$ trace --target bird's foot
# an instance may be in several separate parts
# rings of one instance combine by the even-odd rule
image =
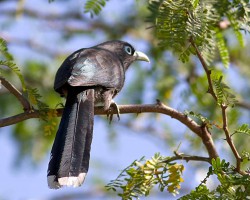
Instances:
[[[113,118],[113,114],[114,115],[112,112],[112,110],[116,110],[117,114],[117,117],[119,121],[120,119],[120,111],[118,106],[113,100],[110,105],[110,107],[108,111],[107,116],[109,120],[109,122],[110,124]],[[112,106],[113,108],[114,109],[111,108]]]

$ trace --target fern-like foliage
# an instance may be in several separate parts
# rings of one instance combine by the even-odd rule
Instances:
[[[229,0],[220,0],[222,1],[217,1],[217,3],[213,5],[221,17],[225,17],[223,18],[229,20],[231,26],[240,45],[243,46],[244,46],[244,41],[242,33],[241,34],[240,30],[244,29],[247,31],[249,31],[249,29],[245,29],[244,27],[248,27],[249,26],[248,22],[249,24],[248,18],[249,20],[250,8],[249,1],[241,0],[227,1]]]
[[[190,41],[192,40],[198,48],[207,65],[210,65],[214,58],[216,47],[219,51],[223,64],[228,68],[229,56],[225,43],[223,28],[219,27],[220,22],[224,20],[228,20],[234,32],[236,37],[241,45],[244,45],[244,40],[241,31],[244,23],[246,28],[249,22],[247,22],[249,11],[249,6],[248,1],[242,0],[229,1],[227,0],[218,1],[210,0],[177,0],[173,1],[163,0],[153,0],[149,2],[150,17],[148,17],[148,21],[154,24],[157,37],[160,41],[159,45],[167,49],[171,49],[179,55],[179,59],[184,62],[188,61],[190,55],[196,55],[194,48]]]
[[[243,124],[235,130],[233,134],[240,133],[246,134],[246,135],[250,136],[250,129],[248,124]]]
[[[189,194],[178,199],[181,200],[200,200],[207,199],[205,200],[224,199],[234,199],[238,200],[245,199],[249,199],[250,195],[250,188],[249,186],[250,176],[246,174],[247,175],[241,175],[237,173],[235,173],[234,168],[235,167],[230,166],[230,164],[224,160],[220,160],[220,158],[215,158],[217,159],[212,159],[212,166],[210,167],[206,177],[205,178],[199,186]],[[211,175],[215,175],[218,179],[220,183],[218,187],[211,191],[207,188],[206,183],[208,179]]]
[[[210,120],[206,117],[201,114],[202,113],[198,113],[191,111],[185,111],[184,114],[188,116],[189,116],[202,125],[202,124],[206,124],[207,127],[210,128],[214,127],[219,128],[221,127],[215,122]]]
[[[44,124],[44,131],[45,135],[50,135],[55,132],[57,125],[56,116],[57,118],[57,111],[56,109],[52,109],[47,112],[46,113],[46,120],[47,122],[45,126]]]
[[[211,24],[214,24],[217,19],[216,15],[212,14],[213,10],[212,6],[205,6],[199,1],[188,1],[184,0],[170,1],[160,1],[154,0],[149,5],[149,10],[151,11],[151,15],[148,17],[148,21],[155,24],[156,34],[160,41],[159,45],[172,50],[178,54],[180,59],[184,62],[188,61],[190,55],[195,53],[194,47],[190,43],[191,38],[194,40],[196,45],[200,50],[208,63],[212,60],[212,56],[214,53],[215,44],[213,41],[213,37],[214,31],[211,27]]]
[[[232,106],[232,107],[237,103],[236,96],[231,92],[230,87],[223,82],[222,83],[223,77],[222,75],[218,76],[216,74],[212,76],[212,81],[215,88],[215,92],[217,97],[217,104],[221,106],[221,105]]]
[[[5,67],[7,67],[13,71],[18,77],[22,85],[22,90],[25,91],[26,91],[27,88],[24,81],[24,78],[19,68],[13,61],[5,60],[0,60],[0,66]]]
[[[105,3],[109,0],[88,0],[85,4],[84,8],[84,12],[86,13],[90,13],[91,17],[94,17],[92,16],[97,15],[101,12],[102,8],[107,4]]]
[[[91,17],[95,17],[94,16],[99,14],[102,10],[102,8],[107,4],[105,3],[109,1],[107,0],[87,0],[84,6],[84,12],[86,13],[90,13]],[[50,3],[56,1],[54,0],[48,0],[49,2]]]
[[[200,113],[196,113],[192,111],[185,111],[184,114],[188,116],[191,116],[197,119],[203,123],[207,124],[211,124],[208,118],[207,118],[201,114]]]
[[[7,60],[12,61],[13,59],[12,55],[10,54],[8,50],[6,41],[4,39],[0,38],[0,57],[1,55],[0,59],[3,60],[3,59]]]
[[[224,37],[221,31],[220,32],[218,28],[217,31],[215,35],[216,39],[217,46],[219,51],[222,62],[224,66],[224,67],[228,68],[229,66],[229,54],[225,41]]]
[[[36,88],[28,88],[27,91],[27,93],[29,101],[33,107],[37,108],[40,114],[40,117],[45,120],[47,120],[48,115],[47,114],[49,110],[49,108],[47,104],[41,101],[41,97],[43,97],[38,93],[38,89]]]
[[[145,196],[149,195],[150,191],[153,187],[153,186],[158,185],[160,191],[164,191],[166,187],[168,191],[174,195],[178,193],[178,189],[180,189],[180,183],[184,181],[181,176],[184,169],[183,165],[174,163],[169,163],[165,162],[167,158],[162,156],[157,153],[150,159],[144,161],[144,157],[138,161],[135,161],[129,166],[125,169],[122,172],[117,178],[109,183],[106,187],[109,191],[110,190],[116,191],[118,189],[122,191],[122,192],[118,194],[121,198],[125,200],[129,199],[138,198],[141,196]]]
[[[25,83],[24,78],[19,68],[14,62],[12,56],[8,51],[7,45],[5,41],[1,37],[0,40],[0,52],[2,57],[0,60],[0,66],[5,67],[3,68],[8,68],[17,75],[22,85],[22,90],[26,96],[27,96],[29,101],[32,106],[33,107],[38,109],[41,115],[44,119],[46,118],[46,114],[48,110],[48,106],[40,100],[41,98],[41,96],[36,88],[28,88]]]
[[[24,91],[26,91],[26,86],[24,80],[24,79],[18,66],[13,62],[13,58],[11,54],[9,53],[6,41],[2,38],[0,38],[0,66],[2,66],[2,68],[6,68],[6,67],[12,70],[18,77],[22,85],[23,92]]]

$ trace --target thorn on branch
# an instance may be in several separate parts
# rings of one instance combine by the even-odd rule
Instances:
[[[156,104],[160,106],[162,106],[163,105],[161,101],[158,99],[156,99]]]

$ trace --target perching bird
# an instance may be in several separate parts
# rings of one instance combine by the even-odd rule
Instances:
[[[93,47],[80,49],[69,56],[62,64],[56,74],[54,85],[55,91],[66,97],[66,102],[59,127],[54,142],[51,153],[48,169],[47,179],[49,188],[57,189],[63,186],[70,186],[77,187],[82,185],[89,168],[90,151],[93,132],[94,110],[94,106],[103,106],[107,112],[113,102],[112,100],[123,87],[125,79],[125,72],[133,61],[140,60],[149,62],[149,58],[144,53],[136,51],[131,44],[121,41],[108,41]]]

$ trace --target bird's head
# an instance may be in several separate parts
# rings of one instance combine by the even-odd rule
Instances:
[[[125,70],[127,70],[130,64],[135,61],[143,61],[150,62],[149,57],[148,59],[147,55],[142,52],[138,51],[136,51],[132,45],[126,42],[115,40],[113,41],[108,41],[97,46],[98,48],[102,48],[107,50],[117,55],[123,64],[125,68]]]

